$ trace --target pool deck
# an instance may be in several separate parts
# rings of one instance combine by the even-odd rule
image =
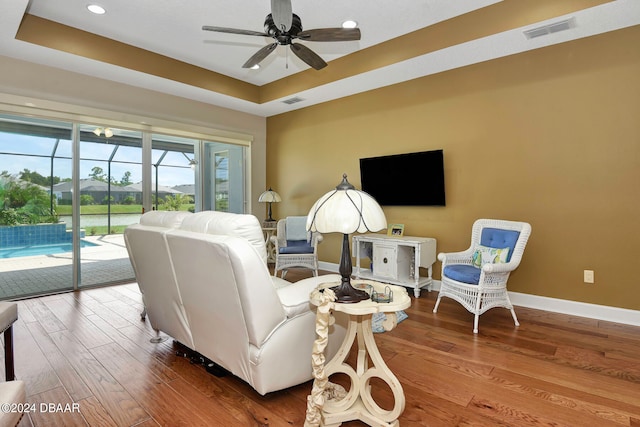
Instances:
[[[0,259],[0,300],[11,299],[46,293],[68,290],[72,289],[72,253],[67,253]],[[134,274],[130,263],[123,236],[123,235],[88,236],[83,239],[98,245],[81,249],[81,276],[80,287],[128,281],[134,281]]]

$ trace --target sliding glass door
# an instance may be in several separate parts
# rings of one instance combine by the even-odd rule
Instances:
[[[135,280],[123,237],[123,231],[127,226],[138,222],[145,209],[194,211],[211,210],[240,213],[246,213],[246,146],[123,129],[88,123],[70,123],[0,114],[0,300]]]

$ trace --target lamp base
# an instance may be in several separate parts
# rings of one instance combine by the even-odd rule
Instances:
[[[268,219],[267,217],[266,221],[274,222],[275,221],[272,217],[272,202],[269,202],[268,205]]]
[[[336,302],[341,303],[357,303],[361,301],[370,299],[370,295],[366,292],[362,290],[356,289],[350,284],[350,281],[345,281],[343,277],[342,284],[331,289],[334,291],[336,298]]]
[[[341,284],[337,287],[333,288],[336,298],[336,302],[341,303],[355,303],[371,298],[367,292],[353,288],[350,282],[352,271],[352,266],[349,247],[349,237],[347,234],[343,234],[342,250],[339,271],[341,278]]]

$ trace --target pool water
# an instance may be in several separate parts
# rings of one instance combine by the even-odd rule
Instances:
[[[40,245],[24,246],[20,247],[0,248],[0,259],[14,258],[21,257],[41,255],[47,255],[58,254],[72,251],[72,243],[57,243],[59,244]],[[87,241],[81,240],[80,243],[81,247],[87,247],[98,246],[98,245]]]

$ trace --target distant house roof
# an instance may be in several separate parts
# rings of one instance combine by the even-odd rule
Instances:
[[[158,193],[178,194],[182,193],[182,192],[171,187],[160,185],[158,185]],[[132,184],[128,187],[135,189],[135,191],[140,192],[142,191],[142,182],[137,182],[139,183]],[[151,188],[154,193],[156,189],[155,184],[156,183],[152,183],[152,184]]]
[[[108,191],[108,183],[103,181],[96,180],[92,178],[80,179],[80,192],[89,192]],[[71,181],[56,184],[52,187],[54,192],[70,192],[74,184]],[[127,192],[131,193],[141,191],[131,186],[122,186],[111,183],[111,192]]]
[[[176,185],[172,187],[173,189],[181,192],[182,193],[190,195],[195,195],[195,184],[183,184],[181,185]]]

